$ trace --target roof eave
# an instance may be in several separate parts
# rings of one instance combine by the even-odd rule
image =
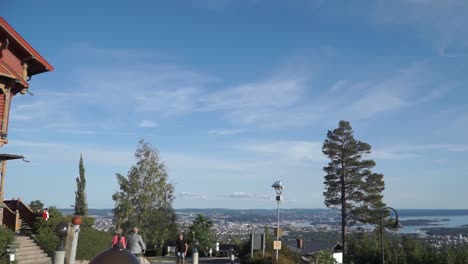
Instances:
[[[36,57],[36,60],[41,64],[42,64],[45,70],[41,72],[35,73],[36,74],[48,71],[52,71],[54,70],[53,66],[46,61],[25,39],[21,37],[21,35],[17,32],[0,16],[0,25],[22,48],[31,56]]]

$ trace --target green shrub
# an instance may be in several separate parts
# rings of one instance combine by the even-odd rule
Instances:
[[[0,264],[5,264],[9,263],[8,259],[8,255],[6,251],[7,250],[7,246],[13,243],[14,241],[14,233],[8,229],[1,226],[0,227]]]
[[[99,253],[104,250],[110,248],[112,239],[112,234],[108,232],[95,230],[91,227],[94,225],[95,219],[91,217],[83,217],[80,227],[80,232],[76,256],[76,259],[81,260],[90,260]],[[56,249],[59,243],[59,239],[55,234],[55,227],[62,221],[70,223],[73,217],[74,216],[69,216],[63,217],[61,213],[55,208],[53,207],[49,209],[50,218],[46,221],[39,217],[33,228],[35,235],[35,239],[40,247],[50,254],[52,252]]]
[[[76,259],[81,260],[90,260],[99,253],[111,247],[112,234],[108,232],[96,230],[89,226],[83,225],[80,229]],[[83,220],[83,224],[85,223]]]
[[[33,227],[34,239],[43,250],[50,254],[56,249],[59,243],[59,240],[54,231],[56,227],[63,219],[62,214],[54,207],[49,208],[49,214],[50,218],[46,221],[41,218],[37,218],[37,220]]]

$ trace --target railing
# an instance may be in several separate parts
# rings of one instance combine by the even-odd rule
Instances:
[[[15,232],[19,232],[19,231],[21,227],[21,222],[19,219],[19,215],[18,211],[15,211],[11,210],[8,206],[3,208],[3,222],[7,227]]]
[[[19,201],[17,211],[18,209],[19,213],[20,217],[32,227],[34,225],[36,218],[36,216],[34,212],[25,204],[20,200]]]
[[[4,202],[9,209],[14,212],[17,211],[18,213],[18,217],[19,217],[25,221],[31,226],[35,225],[34,224],[36,215],[35,214],[27,205],[23,203],[21,199],[16,199],[18,200],[5,200]],[[20,218],[18,221],[21,222]]]

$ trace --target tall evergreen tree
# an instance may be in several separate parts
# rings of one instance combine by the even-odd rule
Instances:
[[[352,127],[348,121],[339,121],[339,127],[327,133],[327,138],[323,145],[322,151],[330,160],[329,165],[323,168],[326,173],[325,180],[325,205],[330,208],[341,208],[342,232],[342,239],[344,263],[346,263],[347,244],[346,239],[348,224],[348,219],[352,222],[357,221],[364,223],[376,223],[379,216],[380,210],[384,207],[382,191],[384,190],[383,174],[372,173],[371,169],[375,166],[375,161],[363,157],[371,152],[371,145],[354,139]]]
[[[212,246],[215,241],[215,235],[212,229],[214,225],[213,221],[208,218],[202,214],[199,214],[193,222],[189,229],[190,229],[189,239],[188,240],[190,245],[195,245],[195,242],[197,243],[196,245],[200,251],[208,249]],[[193,241],[193,238],[195,238],[195,241]]]
[[[79,177],[76,178],[77,190],[75,193],[75,214],[84,216],[88,214],[87,200],[86,195],[85,188],[86,188],[85,167],[84,169],[83,159],[82,155],[80,155],[79,168]]]
[[[114,215],[114,223],[126,230],[128,230],[137,225],[140,229],[140,233],[150,245],[163,245],[168,239],[176,237],[177,231],[175,211],[172,206],[174,198],[174,186],[168,182],[168,175],[165,164],[161,161],[158,151],[149,144],[142,140],[140,141],[135,154],[137,161],[136,165],[132,166],[126,176],[118,173],[116,175],[120,190],[115,193],[112,197],[115,202]]]

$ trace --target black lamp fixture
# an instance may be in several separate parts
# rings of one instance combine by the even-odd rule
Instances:
[[[65,243],[64,241],[67,236],[68,230],[68,223],[61,221],[56,227],[54,231],[60,240],[60,242],[56,250],[57,251],[64,251],[65,249]]]
[[[395,214],[395,220],[391,225],[387,225],[387,227],[394,229],[399,229],[403,227],[400,222],[399,220],[398,213],[394,208],[390,207],[384,207],[380,212],[380,225],[381,245],[381,264],[384,264],[385,262],[384,242],[384,227],[385,229],[384,220],[384,213],[387,211],[392,210]]]

